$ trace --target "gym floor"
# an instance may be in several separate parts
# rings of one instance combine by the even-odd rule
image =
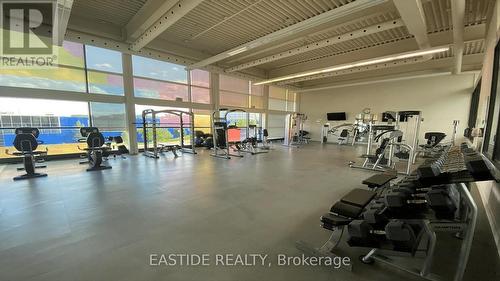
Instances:
[[[297,256],[301,254],[294,246],[298,239],[319,246],[332,234],[319,226],[319,218],[339,198],[353,188],[362,187],[361,181],[370,176],[372,172],[348,168],[347,163],[361,153],[362,147],[310,144],[299,149],[288,149],[277,145],[271,153],[230,160],[216,159],[209,156],[209,151],[201,150],[197,156],[187,154],[174,160],[171,154],[156,161],[142,156],[136,156],[108,161],[114,169],[97,172],[85,172],[85,166],[78,164],[78,160],[51,161],[45,171],[50,177],[25,181],[13,182],[12,177],[18,174],[14,166],[0,166],[0,280],[268,280],[422,280],[381,264],[363,265],[356,258],[367,249],[353,249],[341,244],[340,253],[352,257],[354,272],[326,267],[278,267],[150,267],[149,255],[155,253],[187,253],[194,254],[211,253],[268,253],[273,260],[279,254]],[[464,280],[500,280],[500,263],[489,225],[477,192],[473,186],[473,194],[480,208],[479,219],[472,250]],[[458,240],[448,235],[440,237],[433,271],[451,277],[456,261]]]

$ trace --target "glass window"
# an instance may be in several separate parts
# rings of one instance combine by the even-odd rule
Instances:
[[[234,92],[238,93],[249,94],[249,81],[224,75],[220,75],[220,90],[222,90]]]
[[[269,97],[268,108],[271,110],[282,111],[286,111],[287,109],[287,91],[286,89],[273,86],[269,86]]]
[[[121,53],[117,51],[90,46],[86,45],[85,47],[86,51],[87,68],[90,69],[108,72],[121,73],[123,72],[122,63],[122,57]]]
[[[210,87],[210,73],[207,71],[200,70],[194,69],[196,70],[191,70],[191,85],[208,88]]]
[[[180,141],[180,129],[179,127],[180,121],[178,116],[171,114],[164,113],[158,115],[155,121],[157,124],[157,139],[159,144],[170,145],[177,145]],[[186,108],[162,107],[158,106],[142,105],[135,105],[137,129],[138,148],[144,148],[144,138],[142,126],[142,112],[147,109],[162,110],[178,110],[187,112],[190,111]],[[183,120],[186,128],[184,129],[185,141],[187,143],[191,135],[189,121],[189,116],[186,115]],[[152,145],[152,130],[148,130],[147,137],[149,145]],[[148,122],[152,122],[154,120],[149,119]]]
[[[269,98],[269,103],[268,105],[270,110],[282,111],[286,111],[287,107],[287,104],[286,100],[277,99],[273,99]]]
[[[262,85],[252,85],[251,90],[251,94],[257,96],[263,96],[264,94],[264,86]]]
[[[249,96],[247,95],[232,93],[230,92],[220,91],[220,97],[219,95],[220,103],[221,105],[232,106],[237,107],[248,108],[249,102]]]
[[[292,112],[296,111],[297,97],[297,93],[296,93],[289,91],[288,90],[287,97],[287,111]]]
[[[126,132],[126,117],[125,106],[124,104],[91,102],[90,105],[92,121],[92,125],[99,128],[100,132],[104,135],[105,138],[112,137],[121,136],[124,142],[127,147],[129,143],[129,138]]]
[[[247,126],[247,113],[245,112],[230,112],[227,116],[227,121],[228,125],[237,127],[242,128]],[[226,114],[226,111],[221,111],[220,114],[221,118],[222,117]]]
[[[205,133],[206,134],[210,134],[211,132],[211,112],[206,110],[195,110],[193,111],[195,115],[194,117],[194,121],[195,131],[201,131]]]
[[[251,96],[251,108],[262,109],[264,108],[264,98],[261,96]]]
[[[132,56],[133,64],[133,72],[134,76],[136,76],[167,81],[187,84],[187,72],[184,66],[170,63],[162,61],[152,59],[139,56]]]
[[[41,132],[39,138],[44,144],[40,146],[41,151],[48,147],[48,155],[54,155],[76,153],[81,153],[77,146],[79,145],[78,139],[81,137],[78,127],[89,126],[88,102],[75,102],[51,100],[30,99],[8,98],[0,98],[0,114],[2,122],[2,129],[0,129],[0,158],[12,157],[4,153],[6,148],[13,152],[16,149],[11,146],[15,137],[13,130],[9,130],[4,128],[29,127],[39,127]]]
[[[499,120],[500,116],[500,89],[498,86],[500,77],[499,73],[500,69],[500,43],[496,45],[494,57],[492,81],[488,107],[488,111],[486,127],[484,139],[483,151],[486,156],[495,164],[500,166],[500,147],[497,142],[498,142],[498,128],[500,124]]]
[[[183,101],[188,101],[188,86],[184,85],[158,81],[139,78],[134,78],[135,97],[151,98],[169,100],[175,100],[180,97]]]
[[[192,102],[198,103],[209,104],[211,99],[210,98],[210,89],[197,87],[191,87],[191,98]]]
[[[287,91],[286,89],[273,86],[269,86],[269,98],[276,99],[286,100],[287,98]]]
[[[276,114],[268,114],[268,128],[269,138],[281,138],[285,137],[285,131],[286,115]]]
[[[116,95],[123,96],[124,94],[123,77],[120,75],[98,72],[88,71],[88,77],[89,91],[90,93],[103,94]]]
[[[84,69],[85,65],[84,60],[84,55],[83,44],[66,41],[64,41],[62,47],[55,46],[58,50],[58,61],[59,65],[73,66]]]
[[[126,119],[125,106],[124,104],[108,103],[91,102],[90,104],[93,126],[97,127],[103,130],[113,129],[117,128],[122,129],[126,129]]]
[[[259,127],[261,126],[261,122],[262,114],[260,113],[249,113],[249,123],[250,125],[254,125]]]
[[[85,70],[74,69],[65,67],[57,67],[59,68],[43,69],[25,69],[21,70],[13,69],[0,69],[0,86],[43,89],[56,90],[79,92],[86,92],[86,87]]]

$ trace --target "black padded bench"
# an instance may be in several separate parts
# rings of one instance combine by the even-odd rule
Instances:
[[[352,220],[358,217],[362,212],[365,206],[376,196],[375,192],[363,189],[354,189],[344,196],[343,196],[341,200],[337,202],[331,207],[330,212],[322,216],[320,220],[321,220],[322,226],[326,229],[333,230],[335,227],[349,224]]]
[[[377,174],[370,177],[364,180],[363,180],[362,184],[366,185],[370,188],[378,188],[383,187],[390,183],[390,181],[397,178],[397,174],[395,173],[380,173],[382,174]]]

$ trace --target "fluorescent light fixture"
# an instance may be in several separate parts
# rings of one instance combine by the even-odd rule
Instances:
[[[239,48],[235,50],[231,51],[226,54],[229,56],[233,56],[241,53],[246,51],[249,48],[245,46],[240,48]]]
[[[396,55],[385,56],[373,59],[365,60],[352,63],[344,64],[336,66],[305,72],[279,77],[254,83],[254,85],[260,85],[293,79],[305,77],[320,74],[337,71],[359,67],[399,60],[428,55],[448,51],[450,47],[448,46],[441,47],[443,46],[417,51],[407,52]]]

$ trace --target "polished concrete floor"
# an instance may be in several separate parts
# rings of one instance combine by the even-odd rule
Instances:
[[[211,158],[206,150],[195,156],[188,154],[174,160],[170,154],[158,161],[139,156],[109,161],[114,169],[97,172],[88,172],[74,160],[47,162],[49,177],[17,182],[11,180],[18,173],[13,166],[0,167],[0,280],[263,280],[421,280],[394,269],[379,264],[365,265],[358,262],[357,257],[366,249],[350,249],[342,242],[340,251],[352,257],[354,265],[353,273],[328,267],[291,266],[285,267],[274,266],[239,267],[221,266],[167,266],[155,267],[149,265],[149,255],[155,253],[217,254],[222,253],[267,253],[273,261],[279,253],[298,257],[301,253],[293,246],[298,239],[320,246],[331,233],[319,227],[319,216],[326,212],[332,203],[353,188],[360,187],[361,180],[371,175],[369,171],[350,169],[345,165],[363,149],[344,146],[311,144],[298,149],[276,148],[267,154],[228,160]],[[471,257],[464,280],[500,280],[500,263],[485,215],[481,209]],[[449,277],[456,262],[455,238],[446,237],[438,251],[433,270]],[[475,200],[480,200],[475,191]]]

